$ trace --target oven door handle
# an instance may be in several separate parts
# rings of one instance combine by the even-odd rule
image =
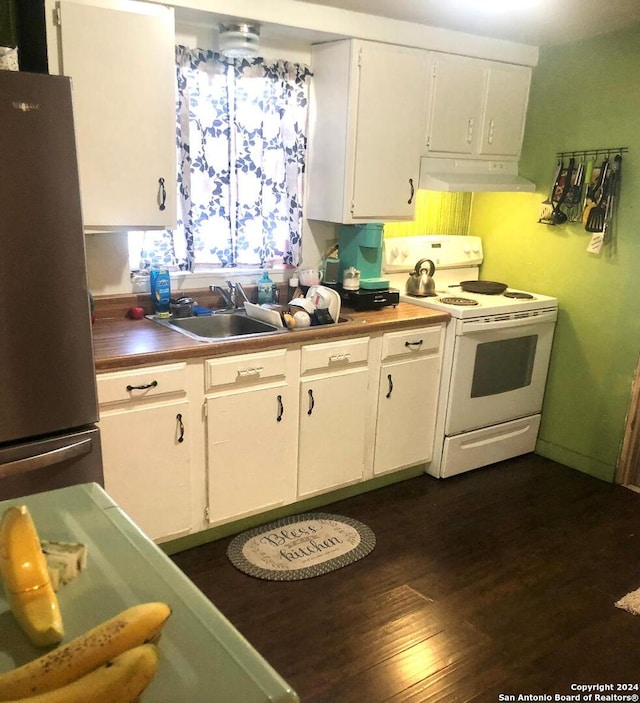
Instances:
[[[527,326],[534,326],[557,321],[557,310],[540,312],[539,314],[520,318],[518,317],[512,319],[483,321],[469,320],[460,320],[457,329],[457,334],[462,335],[476,332],[491,331],[503,329],[510,329]]]

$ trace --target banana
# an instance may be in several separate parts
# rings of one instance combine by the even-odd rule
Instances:
[[[105,621],[78,637],[30,662],[0,675],[0,701],[11,701],[58,689],[86,675],[126,651],[157,638],[171,611],[167,604],[158,601],[136,605]],[[91,697],[85,700],[96,703]],[[119,702],[118,698],[111,703]]]
[[[60,642],[64,634],[61,614],[57,597],[52,586],[45,557],[41,549],[40,542],[34,523],[26,506],[8,508],[4,513],[0,525],[0,574],[4,582],[6,596],[11,609],[17,621],[34,645],[40,647],[49,646]]]
[[[157,648],[152,644],[144,644],[126,651],[117,657],[82,677],[62,687],[30,697],[17,699],[17,703],[133,703],[149,684],[156,672],[158,664]]]

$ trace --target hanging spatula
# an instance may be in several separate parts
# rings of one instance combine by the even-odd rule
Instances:
[[[609,171],[609,160],[605,159],[602,164],[596,189],[594,195],[595,206],[590,209],[585,228],[587,232],[602,232],[604,228],[606,213],[607,187]]]
[[[621,175],[621,169],[622,157],[619,153],[615,158],[611,166],[607,187],[606,214],[603,229],[603,240],[606,242],[611,235],[609,231],[615,208],[615,203],[616,193]]]

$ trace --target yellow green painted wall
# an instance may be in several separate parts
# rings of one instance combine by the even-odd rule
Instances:
[[[405,236],[432,234],[467,234],[472,202],[472,193],[444,193],[430,191],[418,190],[416,194],[416,208],[414,221],[404,222],[384,223],[384,237],[389,238]]]
[[[631,386],[640,346],[640,28],[541,50],[540,62],[534,72],[520,173],[538,184],[536,194],[474,194],[469,234],[482,236],[486,252],[481,277],[556,296],[560,306],[537,452],[605,480],[613,480],[631,395]],[[548,192],[558,151],[629,146],[623,162],[622,188],[613,247],[599,256],[585,252],[590,237],[579,224],[553,227],[537,224],[541,202]]]

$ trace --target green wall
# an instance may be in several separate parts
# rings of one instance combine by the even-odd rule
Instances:
[[[482,237],[486,251],[481,277],[556,296],[560,306],[537,453],[606,480],[613,481],[631,395],[631,384],[640,349],[640,47],[640,28],[541,50],[540,64],[534,71],[520,173],[538,184],[536,194],[474,194],[469,233]],[[613,245],[598,256],[585,252],[590,236],[580,224],[552,227],[536,223],[549,188],[558,151],[628,146],[622,166],[622,186]]]

